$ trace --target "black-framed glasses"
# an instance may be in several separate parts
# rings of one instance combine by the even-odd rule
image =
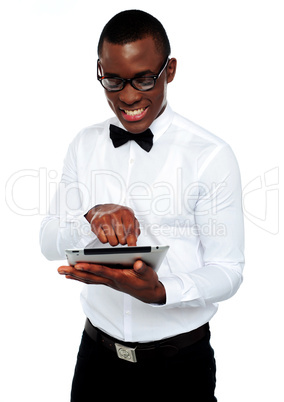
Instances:
[[[148,91],[154,88],[157,80],[161,75],[166,67],[168,63],[168,57],[167,57],[160,70],[156,75],[136,77],[130,79],[126,79],[119,77],[113,77],[101,76],[98,74],[99,70],[99,58],[97,64],[97,78],[105,89],[110,92],[117,92],[122,90],[129,81],[131,86],[137,90],[142,91]]]

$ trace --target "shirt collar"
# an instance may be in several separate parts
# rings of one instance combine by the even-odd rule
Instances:
[[[157,141],[166,131],[169,127],[172,122],[174,115],[174,113],[170,106],[169,107],[168,103],[164,111],[159,117],[155,119],[149,128],[150,128],[154,136],[153,142]]]

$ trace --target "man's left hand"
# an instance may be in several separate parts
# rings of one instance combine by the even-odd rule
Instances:
[[[108,286],[114,289],[128,294],[146,303],[164,304],[166,301],[166,296],[164,287],[161,282],[159,282],[157,273],[152,268],[148,266],[141,260],[138,260],[134,263],[133,268],[113,268],[101,265],[89,263],[79,263],[74,266],[62,266],[58,268],[59,274],[64,275],[69,279],[73,279],[88,284],[100,284]]]

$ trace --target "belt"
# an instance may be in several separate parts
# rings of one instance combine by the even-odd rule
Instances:
[[[124,342],[111,337],[92,325],[90,321],[87,318],[85,325],[85,331],[90,338],[116,353],[119,358],[131,362],[135,362],[151,358],[158,355],[161,355],[169,357],[175,356],[181,349],[191,346],[204,338],[209,332],[209,324],[207,323],[192,331],[169,338],[147,343],[138,343]]]

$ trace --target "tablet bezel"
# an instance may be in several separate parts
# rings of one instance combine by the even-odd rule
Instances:
[[[95,263],[108,266],[115,268],[132,268],[135,261],[140,259],[157,271],[170,246],[162,245],[157,245],[155,246],[137,246],[93,248],[77,249],[65,249],[66,257],[70,265],[74,265],[80,262]]]

